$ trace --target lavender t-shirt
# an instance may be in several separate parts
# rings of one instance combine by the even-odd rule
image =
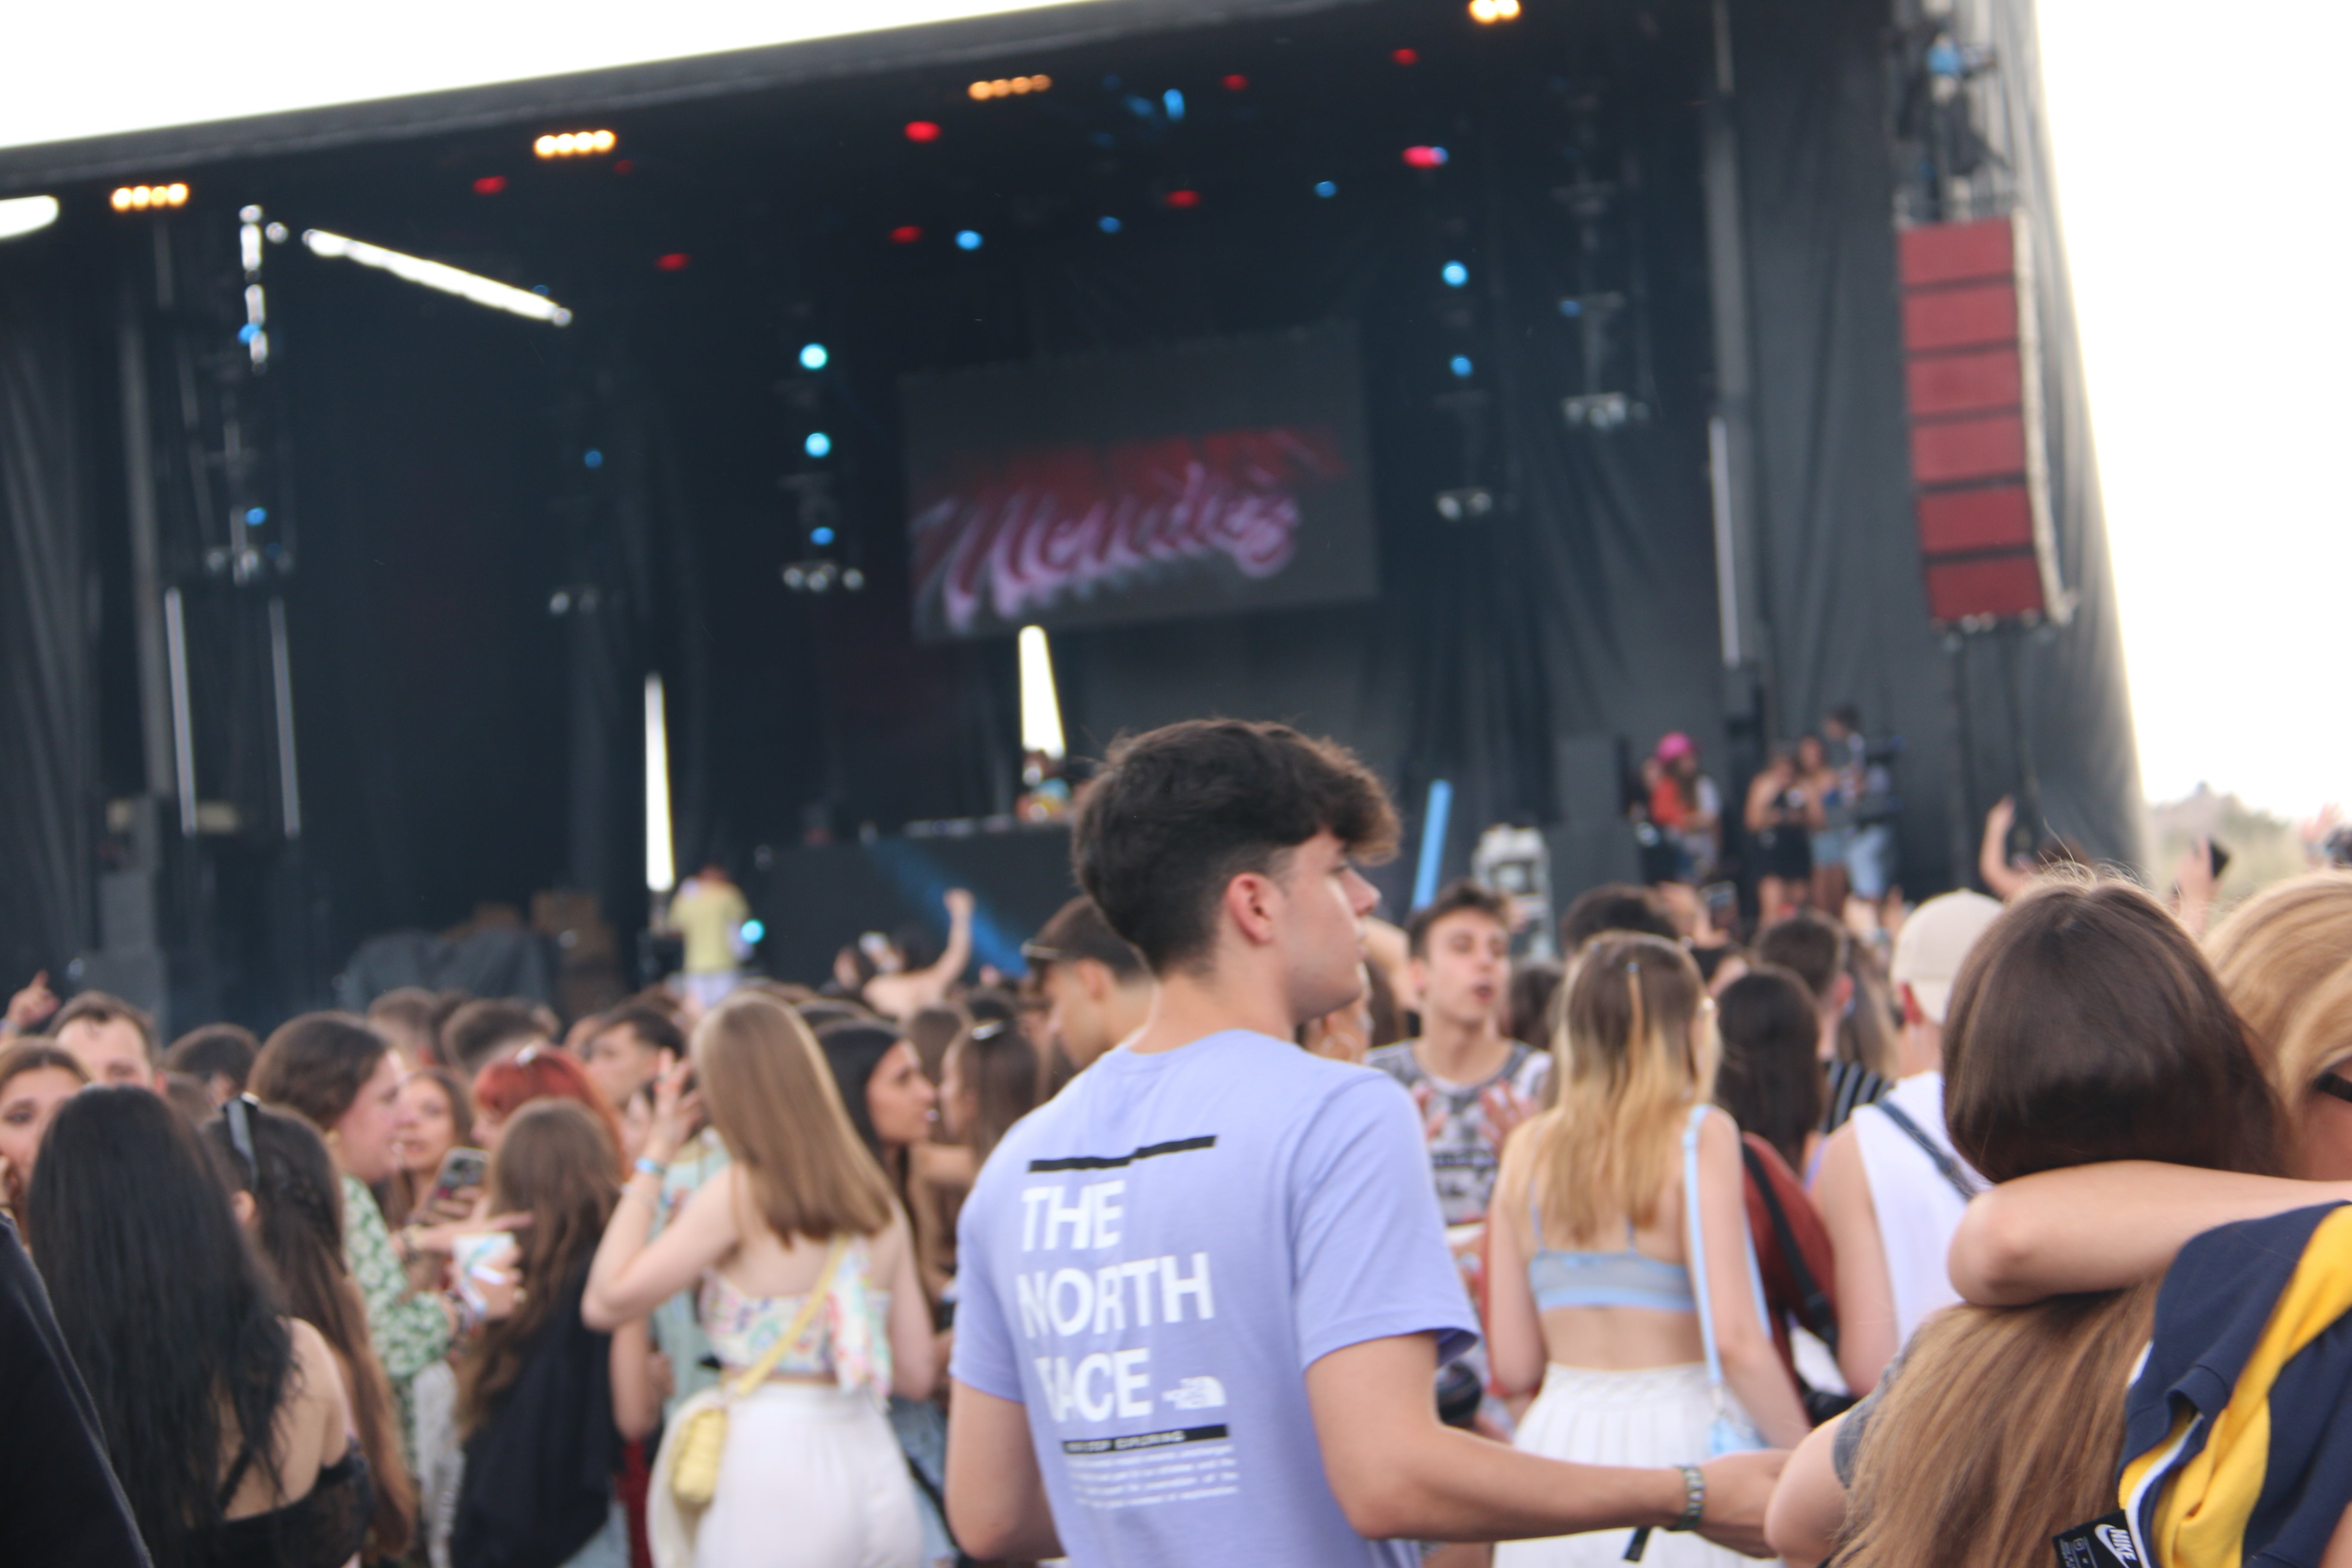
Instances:
[[[1368,1543],[1349,1527],[1327,1481],[1304,1384],[1305,1369],[1327,1353],[1373,1339],[1434,1331],[1444,1360],[1475,1342],[1475,1318],[1444,1242],[1418,1113],[1387,1075],[1309,1056],[1287,1040],[1229,1030],[1161,1054],[1113,1050],[1014,1128],[991,1156],[961,1215],[954,1377],[969,1386],[1024,1405],[1060,1540],[1076,1568],[1154,1568],[1244,1562],[1407,1567],[1418,1559],[1406,1542]]]

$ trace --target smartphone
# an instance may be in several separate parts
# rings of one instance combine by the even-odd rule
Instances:
[[[445,1155],[426,1201],[426,1207],[455,1198],[461,1192],[480,1187],[485,1178],[488,1157],[487,1152],[477,1148],[454,1147]]]

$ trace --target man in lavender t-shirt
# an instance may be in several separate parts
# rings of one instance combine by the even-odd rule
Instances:
[[[1346,752],[1277,725],[1207,721],[1172,726],[1117,745],[1077,813],[1073,849],[1079,882],[1160,980],[1150,1021],[999,1143],[963,1208],[947,1492],[950,1523],[964,1552],[987,1559],[1066,1557],[1078,1568],[1169,1568],[1181,1563],[1412,1564],[1410,1540],[1494,1540],[1622,1527],[1696,1528],[1717,1542],[1762,1552],[1761,1520],[1780,1456],[1749,1453],[1686,1470],[1583,1467],[1526,1455],[1437,1422],[1434,1369],[1475,1338],[1475,1321],[1444,1245],[1417,1112],[1385,1075],[1308,1057],[1290,1041],[1297,1024],[1347,1004],[1360,987],[1360,921],[1377,900],[1350,858],[1388,848],[1395,822],[1379,783]]]

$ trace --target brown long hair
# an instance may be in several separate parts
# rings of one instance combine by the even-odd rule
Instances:
[[[363,1301],[345,1262],[343,1206],[340,1177],[320,1135],[300,1117],[270,1111],[241,1095],[204,1128],[232,1183],[255,1199],[257,1247],[284,1296],[288,1312],[317,1328],[336,1356],[351,1397],[354,1425],[375,1490],[367,1555],[398,1559],[405,1552],[413,1529],[416,1499],[398,1426],[391,1385],[369,1338]],[[236,1122],[242,1119],[247,1146],[241,1148]]]
[[[892,1188],[855,1129],[827,1064],[806,1025],[793,1009],[767,995],[737,993],[704,1017],[694,1032],[691,1051],[703,1100],[732,1160],[743,1170],[753,1206],[773,1233],[786,1243],[796,1235],[823,1242],[844,1231],[868,1237],[887,1228],[893,1214]]]
[[[2237,1017],[2187,931],[2143,891],[2127,883],[2063,875],[2041,881],[2011,905],[1979,941],[1957,982],[1944,1042],[1947,1119],[1955,1148],[1992,1180],[2097,1161],[2143,1158],[2223,1170],[2277,1173],[2280,1117]],[[2126,1371],[2148,1332],[2154,1286],[2063,1298],[2015,1309],[1952,1308],[1922,1325],[1865,1437],[1858,1459],[1840,1562],[1853,1568],[2001,1568],[2045,1559],[2055,1532],[2113,1510]]]
[[[971,1097],[975,1111],[964,1139],[976,1166],[982,1163],[1013,1126],[1037,1106],[1041,1084],[1037,1052],[1017,1024],[992,1021],[978,1026],[958,1037],[949,1048],[957,1058],[959,1078]]]
[[[1693,962],[1677,943],[1642,934],[1606,931],[1584,948],[1556,1002],[1553,1077],[1559,1086],[1556,1104],[1528,1125],[1535,1159],[1530,1182],[1539,1197],[1545,1234],[1570,1244],[1596,1239],[1620,1216],[1639,1227],[1655,1224],[1674,1169],[1679,1127],[1689,1108],[1711,1091],[1716,1056],[1712,1026],[1705,1015],[1706,991]]]
[[[495,1404],[518,1378],[530,1342],[563,1310],[579,1310],[571,1285],[586,1269],[618,1199],[616,1152],[604,1129],[585,1108],[569,1100],[548,1099],[527,1102],[506,1126],[488,1176],[491,1211],[531,1214],[531,1224],[515,1233],[522,1289],[514,1313],[488,1326],[473,1355],[460,1364],[458,1415],[461,1431],[469,1436],[488,1419]]]

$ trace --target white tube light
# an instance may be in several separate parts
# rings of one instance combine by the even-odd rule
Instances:
[[[665,695],[661,676],[654,673],[646,675],[644,688],[646,886],[655,894],[667,894],[676,883],[669,788]]]
[[[325,231],[306,228],[301,237],[306,247],[320,257],[348,258],[362,265],[383,269],[403,279],[464,298],[471,301],[561,327],[572,321],[573,313],[547,298],[447,266]]]
[[[55,222],[60,212],[59,203],[53,195],[36,195],[0,200],[0,239],[13,238],[37,231]]]
[[[1057,761],[1066,755],[1065,738],[1046,634],[1041,626],[1024,626],[1018,636],[1021,742],[1024,752],[1038,752]]]

